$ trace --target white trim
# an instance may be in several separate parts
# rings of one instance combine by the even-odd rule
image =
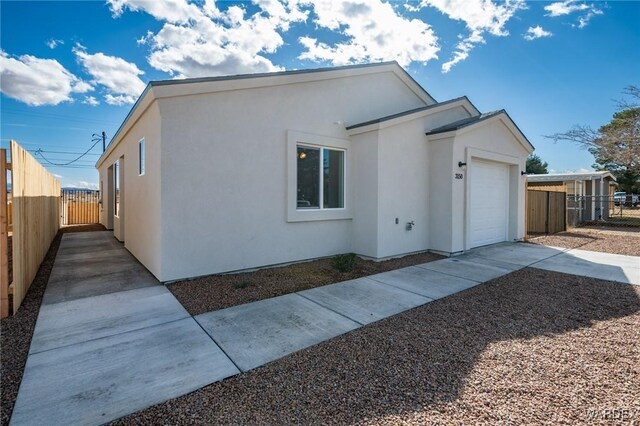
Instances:
[[[138,142],[138,176],[143,176],[145,175],[146,167],[146,144],[145,139],[143,136]]]
[[[349,182],[349,142],[348,140],[290,130],[287,133],[287,203],[286,210],[287,214],[286,221],[291,222],[318,221],[329,220],[352,219]],[[323,208],[323,188],[321,184],[320,191],[319,208],[309,209],[297,209],[297,149],[299,145],[315,148],[326,148],[344,151],[343,172],[343,189],[344,208]]]

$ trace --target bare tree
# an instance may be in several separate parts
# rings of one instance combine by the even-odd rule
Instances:
[[[596,158],[596,167],[614,172],[625,172],[640,173],[640,103],[640,88],[631,84],[624,89],[623,94],[631,98],[616,101],[618,108],[611,121],[596,130],[588,126],[576,125],[566,132],[545,136],[555,141],[567,141],[575,143],[589,151]]]

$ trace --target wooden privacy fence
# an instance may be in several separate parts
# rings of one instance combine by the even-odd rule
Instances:
[[[560,232],[566,230],[566,192],[527,190],[527,233],[532,234],[540,233],[549,234]]]
[[[15,141],[10,141],[10,150],[12,176],[11,180],[13,213],[12,245],[13,255],[13,279],[12,288],[13,300],[12,305],[14,314],[18,309],[50,246],[58,231],[60,223],[60,183],[43,166]],[[3,294],[9,283],[4,281],[0,283]],[[6,216],[3,216],[2,228],[7,229]]]
[[[64,188],[61,193],[61,225],[88,224],[99,223],[99,191],[95,190],[79,189],[70,189]]]
[[[6,149],[0,149],[0,318],[4,318],[9,315],[9,264],[8,243],[9,213],[7,197],[7,162]]]

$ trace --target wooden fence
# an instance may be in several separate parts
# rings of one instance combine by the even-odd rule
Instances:
[[[11,151],[13,222],[13,313],[17,311],[49,248],[58,231],[60,224],[60,196],[61,190],[59,181],[51,174],[33,157],[15,141],[11,141]]]
[[[549,234],[566,231],[566,199],[567,201],[566,192],[527,190],[527,234]]]
[[[0,318],[6,318],[9,314],[9,277],[8,234],[9,214],[7,199],[7,164],[6,149],[0,149]]]
[[[61,198],[62,207],[61,208],[61,225],[90,224],[94,224],[99,222],[99,191],[95,190],[81,189],[62,189]]]

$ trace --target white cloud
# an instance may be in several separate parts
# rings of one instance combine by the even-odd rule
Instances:
[[[602,15],[604,12],[593,3],[579,2],[576,0],[566,0],[564,1],[555,2],[545,6],[544,9],[548,12],[547,16],[554,17],[565,16],[573,14],[577,12],[582,14],[578,19],[578,24],[572,24],[573,27],[583,28],[587,26],[592,18],[597,15]]]
[[[391,4],[378,0],[372,0],[364,2],[358,1],[306,0],[303,4],[312,5],[317,18],[313,21],[317,26],[341,33],[348,39],[330,45],[312,37],[302,37],[298,40],[306,49],[298,58],[319,61],[330,61],[333,65],[390,60],[396,60],[403,66],[415,61],[424,63],[436,58],[439,50],[438,39],[429,25],[419,19],[408,19],[398,14]]]
[[[96,106],[100,104],[100,102],[93,96],[86,96],[82,102],[84,104],[86,104],[92,106]]]
[[[80,180],[82,181],[75,181],[67,182],[63,183],[63,187],[68,188],[90,189],[95,190],[99,189],[99,185],[97,183],[93,182],[84,181]]]
[[[119,15],[126,9],[146,12],[165,24],[156,34],[147,34],[138,40],[138,44],[146,44],[150,46],[148,61],[151,66],[176,77],[191,77],[274,71],[282,69],[274,64],[264,55],[274,52],[285,43],[280,32],[288,31],[291,23],[305,21],[308,14],[300,10],[294,0],[287,5],[282,4],[276,0],[253,0],[260,10],[248,16],[241,6],[231,5],[223,12],[218,9],[212,0],[206,0],[197,4],[181,0],[151,2],[142,0],[109,0],[114,15]]]
[[[49,40],[48,40],[44,43],[51,49],[55,49],[57,46],[65,44],[63,40],[55,39],[51,39]]]
[[[134,11],[143,11],[151,15],[158,20],[174,23],[186,23],[192,18],[198,15],[200,11],[197,6],[190,4],[183,0],[106,0],[114,16],[118,17],[127,9]]]
[[[507,22],[514,16],[517,11],[526,8],[525,0],[507,0],[503,2],[495,3],[491,0],[422,0],[419,7],[433,7],[449,17],[450,19],[463,21],[470,32],[469,36],[461,36],[461,40],[457,43],[452,59],[442,65],[443,72],[449,72],[454,65],[468,58],[470,52],[476,45],[485,43],[484,33],[496,36],[505,36],[509,34],[505,27]]]
[[[566,15],[570,14],[577,11],[583,11],[589,9],[588,5],[584,3],[576,3],[576,0],[567,0],[565,1],[555,2],[545,6],[544,9],[548,12],[548,16],[555,17]]]
[[[24,55],[17,57],[11,57],[4,51],[0,49],[0,90],[6,95],[32,106],[52,105],[72,101],[72,93],[84,93],[94,89],[91,85],[83,81],[67,70],[56,60],[39,58],[29,55]]]
[[[550,32],[545,30],[540,26],[539,25],[534,27],[529,27],[527,31],[524,35],[524,39],[528,40],[529,41],[539,38],[547,37],[551,37],[553,34]]]
[[[146,85],[138,76],[144,74],[135,64],[128,62],[121,58],[113,56],[109,56],[102,53],[89,54],[83,46],[77,45],[73,50],[79,61],[90,75],[94,78],[92,82],[104,86],[108,92],[105,97],[105,101],[110,104],[117,105],[129,104],[133,103],[142,92]]]

